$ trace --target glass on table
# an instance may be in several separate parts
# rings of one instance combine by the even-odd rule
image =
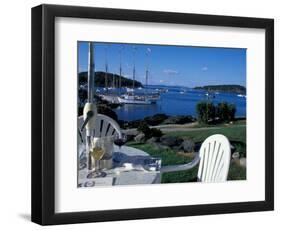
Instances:
[[[114,144],[120,147],[118,148],[121,149],[121,147],[125,144],[127,140],[127,136],[124,134],[120,135],[122,136],[118,135],[115,135],[114,138]]]
[[[88,173],[88,178],[92,178],[103,177],[107,174],[106,173],[101,171],[100,168],[100,161],[104,155],[105,155],[108,144],[109,139],[104,137],[96,138],[93,137],[91,140],[90,148],[89,150],[89,154],[92,159],[94,162],[94,169],[89,175]]]

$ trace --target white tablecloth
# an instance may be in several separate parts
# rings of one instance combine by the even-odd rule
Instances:
[[[80,168],[78,176],[78,186],[81,187],[107,186],[120,185],[126,185],[147,184],[160,183],[161,177],[159,168],[151,167],[150,163],[154,160],[149,154],[143,151],[131,147],[125,146],[120,147],[114,146],[113,161],[113,168],[109,170],[102,170],[106,175],[105,177],[97,178],[86,178],[90,172],[86,166],[86,157],[84,156],[80,157]]]

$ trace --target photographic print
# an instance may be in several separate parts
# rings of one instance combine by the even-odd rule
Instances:
[[[164,45],[111,43],[80,41],[77,43],[78,61],[78,79],[77,83],[78,97],[77,109],[78,119],[77,149],[78,157],[78,187],[88,187],[170,183],[207,182],[224,182],[234,180],[246,180],[246,49],[240,48],[178,46]]]
[[[269,18],[259,18],[103,8],[54,5],[44,5],[32,7],[32,199],[31,218],[33,222],[44,225],[156,218],[263,211],[274,210],[274,20]]]

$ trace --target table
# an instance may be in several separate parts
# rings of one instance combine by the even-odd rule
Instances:
[[[90,187],[105,186],[126,185],[151,184],[160,183],[161,179],[160,171],[160,167],[156,166],[150,162],[158,161],[161,165],[161,160],[152,157],[147,153],[141,150],[132,147],[126,146],[122,146],[120,149],[118,146],[114,146],[113,157],[113,168],[106,170],[102,170],[106,175],[105,177],[97,178],[87,178],[87,175],[90,173],[86,166],[86,159],[85,152],[81,155],[79,164],[85,167],[79,167],[78,180],[78,187]]]

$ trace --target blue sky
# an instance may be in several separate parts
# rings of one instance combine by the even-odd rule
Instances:
[[[134,56],[134,48],[135,46],[136,80],[145,83],[145,69],[148,62],[150,71],[148,84],[155,85],[173,85],[191,87],[208,85],[227,84],[237,84],[246,86],[246,49],[234,48],[217,48],[199,47],[175,46],[131,44],[105,43],[94,43],[95,71],[105,71],[105,57],[107,52],[108,66],[108,72],[119,73],[119,51],[122,46],[122,75],[132,79]],[[79,72],[87,71],[88,55],[88,42],[78,42],[78,64]],[[147,51],[150,48],[151,52]]]

